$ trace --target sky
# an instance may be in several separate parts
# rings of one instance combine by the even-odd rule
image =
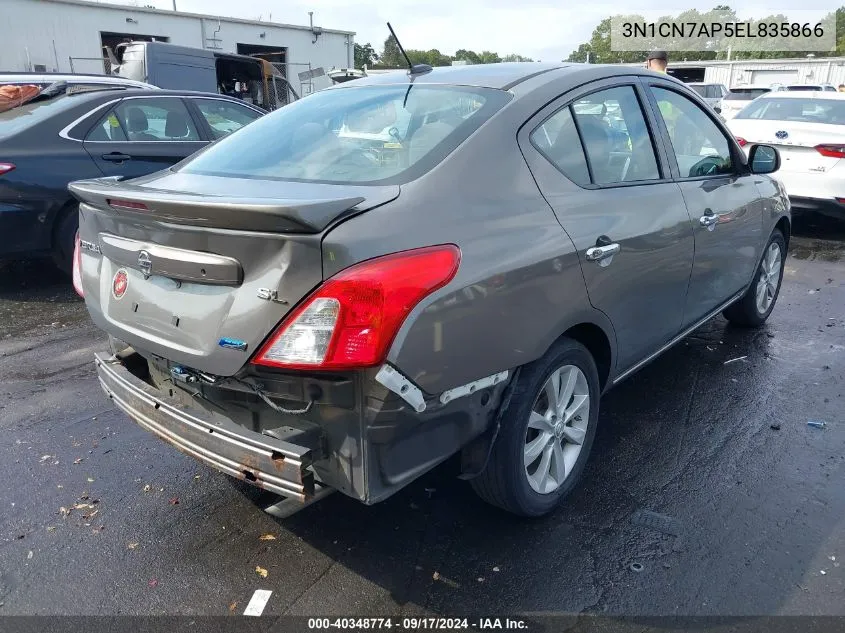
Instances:
[[[389,20],[405,48],[429,50],[435,48],[450,56],[462,48],[477,51],[490,50],[503,55],[515,53],[544,61],[559,61],[566,58],[581,43],[589,39],[593,30],[604,17],[636,10],[627,2],[600,0],[594,2],[551,0],[365,0],[236,0],[176,0],[178,10],[183,11],[249,19],[261,19],[292,24],[308,24],[308,11],[314,11],[314,24],[326,28],[356,31],[355,41],[360,44],[370,42],[379,53],[389,33],[385,23]],[[765,17],[776,11],[790,14],[782,0],[725,0],[702,4],[688,0],[652,0],[647,3],[637,3],[642,9],[665,10],[665,14],[675,14],[692,6],[705,11],[719,4],[728,4],[742,17]],[[830,0],[802,0],[800,9],[834,10],[838,4]],[[172,9],[172,0],[135,0],[142,5],[150,4],[162,9]],[[127,3],[132,0],[107,0],[116,3]]]

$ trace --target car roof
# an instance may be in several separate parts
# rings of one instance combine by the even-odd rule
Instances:
[[[508,63],[460,65],[458,66],[434,67],[430,72],[417,74],[412,79],[406,69],[369,75],[352,81],[339,84],[326,89],[334,89],[367,85],[408,84],[441,84],[502,89],[508,89],[512,86],[539,74],[571,65],[566,63],[516,62]]]
[[[817,90],[819,91],[772,91],[757,98],[762,99],[781,98],[790,99],[818,99],[825,100],[830,99],[845,100],[845,93]]]
[[[156,86],[147,83],[112,75],[97,74],[37,73],[22,73],[0,72],[0,84],[12,84],[28,82],[41,83],[52,83],[62,81],[72,84],[76,83],[131,86],[142,88],[159,90]]]
[[[331,86],[323,91],[345,89],[371,85],[398,85],[421,84],[462,86],[508,90],[535,77],[539,80],[530,84],[535,87],[544,83],[543,78],[548,75],[548,82],[570,77],[575,81],[589,81],[626,75],[656,76],[655,72],[643,68],[613,64],[557,63],[529,62],[509,62],[505,63],[437,67],[428,72],[410,76],[407,70],[396,70],[372,75]],[[678,79],[662,73],[661,78],[683,85]]]
[[[102,86],[104,87],[87,88],[83,91],[73,93],[67,96],[76,100],[88,99],[95,100],[104,96],[110,96],[117,98],[133,97],[138,96],[153,98],[172,96],[197,97],[203,97],[216,98],[242,104],[253,107],[257,106],[229,96],[216,93],[196,91],[165,89],[156,89],[154,92],[144,88],[113,86]]]
[[[775,89],[770,85],[754,84],[746,84],[744,85],[734,86],[729,89],[730,91],[745,90],[771,90]]]

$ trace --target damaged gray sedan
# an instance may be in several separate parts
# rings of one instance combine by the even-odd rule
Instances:
[[[669,77],[634,68],[559,64],[503,64],[414,71],[368,77],[318,92],[256,121],[174,167],[140,179],[79,181],[69,187],[81,204],[73,281],[96,324],[111,335],[112,350],[95,358],[105,393],[138,424],[205,464],[286,498],[275,510],[282,515],[336,490],[368,504],[379,502],[459,451],[463,474],[484,499],[516,514],[536,516],[552,511],[579,480],[596,434],[600,395],[719,312],[738,325],[759,326],[768,318],[777,300],[790,231],[789,204],[781,187],[767,175],[780,166],[776,149],[755,145],[746,157],[724,125],[696,94]]]

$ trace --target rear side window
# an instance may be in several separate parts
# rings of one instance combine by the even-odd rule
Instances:
[[[195,103],[211,129],[215,139],[222,138],[246,125],[262,115],[258,112],[245,106],[217,99],[195,99]]]
[[[530,140],[539,151],[568,178],[577,184],[584,186],[591,183],[589,170],[581,141],[569,106],[554,114],[537,127],[530,135]]]
[[[180,98],[142,98],[140,99],[127,99],[120,103],[114,110],[130,141],[200,141],[200,137],[185,105]]]
[[[389,184],[406,182],[423,174],[443,159],[510,99],[510,95],[502,90],[461,87],[405,84],[335,88],[317,92],[260,118],[216,143],[184,164],[179,171],[223,176],[333,183],[370,183]]]
[[[91,142],[126,141],[127,137],[115,112],[111,111],[92,129],[86,137],[84,141]]]

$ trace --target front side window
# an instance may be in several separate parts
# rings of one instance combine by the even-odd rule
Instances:
[[[262,115],[258,112],[247,107],[217,99],[196,99],[195,103],[211,129],[214,139],[220,139],[248,124]]]
[[[147,142],[164,141],[201,141],[200,137],[185,105],[180,98],[158,98],[126,99],[115,108],[115,112],[126,132],[129,141],[143,141]]]
[[[659,179],[659,172],[652,142],[640,104],[633,87],[621,86],[596,92],[577,100],[572,106],[579,135],[588,159],[593,183],[598,184],[608,184]]]
[[[660,113],[668,131],[680,172],[681,177],[697,177],[733,173],[733,162],[728,139],[709,116],[695,103],[679,93],[663,88],[653,87],[652,91],[657,101]]]
[[[181,171],[233,177],[260,178],[333,183],[371,183],[388,184],[405,182],[426,172],[443,159],[510,99],[510,94],[500,90],[464,87],[416,85],[412,84],[337,88],[317,92],[260,118],[216,143],[183,165]]]

